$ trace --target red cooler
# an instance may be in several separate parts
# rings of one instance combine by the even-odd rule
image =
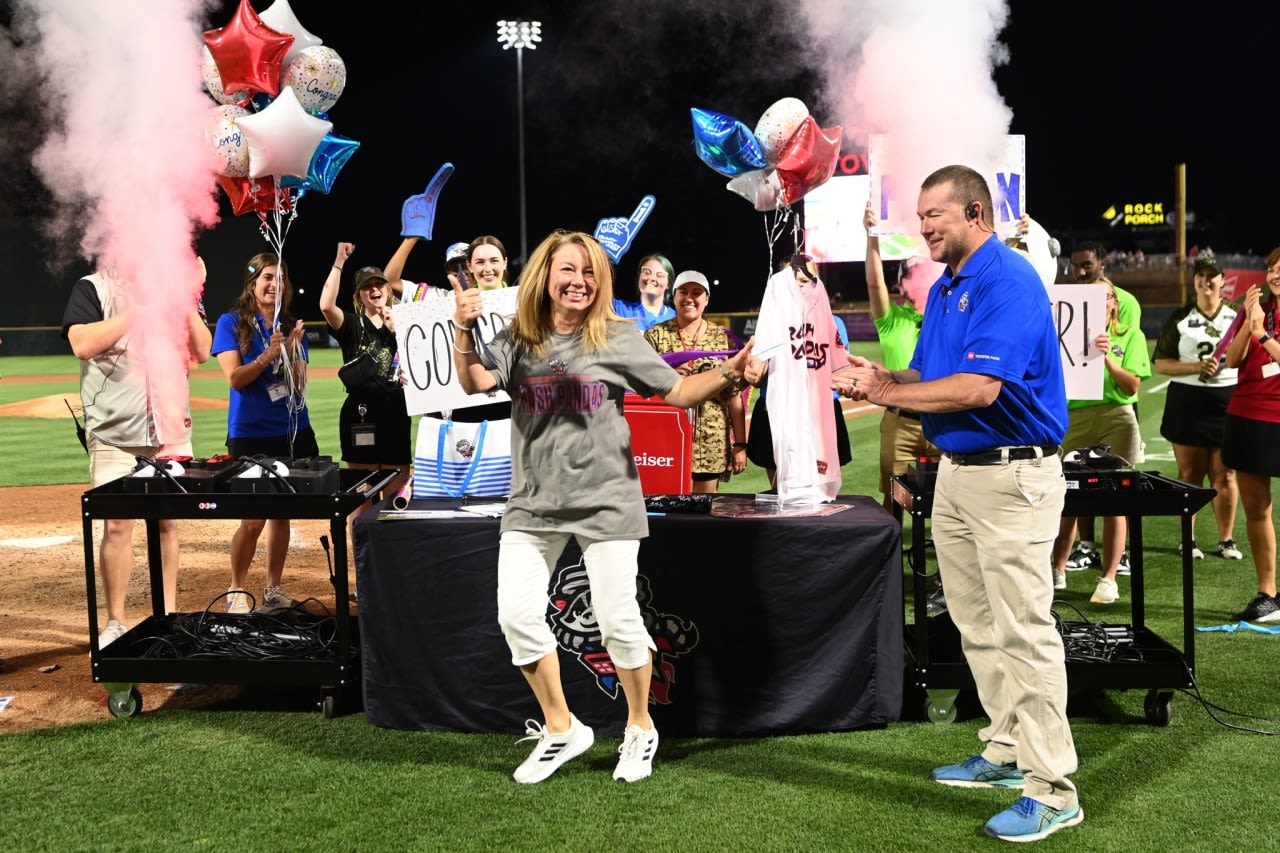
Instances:
[[[624,414],[630,427],[633,453],[644,495],[688,495],[692,493],[693,427],[688,410],[670,406],[658,397],[644,398],[629,392],[624,397]]]

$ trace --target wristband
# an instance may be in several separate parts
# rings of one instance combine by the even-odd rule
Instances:
[[[335,264],[331,266],[333,269],[338,271],[341,273],[343,268],[340,266]]]
[[[1256,339],[1259,345],[1265,345],[1268,341],[1272,340],[1272,335],[1268,333],[1264,332],[1261,336]]]
[[[735,449],[747,449],[749,445],[745,442],[733,442],[732,447]]]
[[[455,329],[462,331],[469,332],[474,330],[474,324],[468,326],[460,324],[455,321]]]

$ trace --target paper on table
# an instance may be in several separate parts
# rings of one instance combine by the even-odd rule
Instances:
[[[500,517],[504,514],[506,507],[506,503],[490,503],[488,504],[477,504],[467,505],[460,508],[462,512],[470,513],[487,517]]]

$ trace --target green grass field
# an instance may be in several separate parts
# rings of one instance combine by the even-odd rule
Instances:
[[[963,758],[978,749],[979,717],[945,725],[903,721],[878,730],[750,740],[664,738],[651,780],[627,787],[609,780],[618,742],[602,737],[590,751],[540,786],[517,786],[509,774],[527,752],[518,732],[484,735],[396,731],[372,727],[359,712],[328,720],[291,698],[194,710],[148,710],[137,718],[0,736],[0,845],[10,850],[630,850],[643,851],[991,849],[980,826],[1014,798],[1009,792],[945,788],[929,781],[929,768]],[[1179,693],[1167,729],[1145,724],[1142,690],[1076,691],[1071,709],[1085,822],[1044,842],[1045,848],[1069,850],[1244,850],[1265,848],[1280,807],[1280,792],[1268,777],[1277,742],[1246,729],[1280,730],[1280,637],[1243,632],[1197,635],[1195,678],[1211,709]],[[68,415],[64,420],[0,419],[0,486],[87,482],[87,465]],[[1181,648],[1183,615],[1176,518],[1145,519],[1147,625]],[[1253,596],[1253,570],[1242,520],[1235,529],[1246,559],[1233,563],[1210,556],[1196,565],[1194,624],[1219,625]],[[11,376],[77,372],[69,357],[0,358],[0,404],[77,390],[75,379],[56,385],[10,383]],[[876,494],[877,415],[848,420],[854,461],[844,469],[845,493]],[[1169,446],[1158,436],[1163,380],[1144,382],[1140,409],[1148,469],[1176,475]],[[313,381],[307,396],[322,452],[338,455],[337,414],[343,395],[336,377]],[[1130,582],[1121,577],[1121,603],[1110,608],[1088,604],[1095,575],[1073,572],[1061,597],[1091,620],[1126,621]],[[195,448],[200,455],[222,452],[226,410],[196,411]],[[192,374],[192,395],[225,399],[226,383],[212,365]],[[751,470],[726,490],[750,493],[765,487],[763,472]],[[1212,515],[1205,509],[1198,522],[1202,545],[1213,537]],[[319,350],[313,364],[336,367],[337,351]]]

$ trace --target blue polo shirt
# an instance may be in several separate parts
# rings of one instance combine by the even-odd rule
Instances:
[[[638,329],[642,332],[653,326],[671,319],[676,316],[674,309],[670,305],[663,304],[658,314],[651,314],[644,306],[642,301],[632,302],[616,299],[613,302],[614,311],[621,317],[635,320]]]
[[[930,291],[920,337],[910,365],[925,382],[961,372],[992,376],[1004,382],[998,397],[990,406],[949,413],[922,413],[923,434],[944,452],[969,453],[1004,446],[1061,444],[1068,424],[1066,395],[1059,343],[1047,291],[1028,260],[992,235],[970,258],[958,276],[948,267]]]

